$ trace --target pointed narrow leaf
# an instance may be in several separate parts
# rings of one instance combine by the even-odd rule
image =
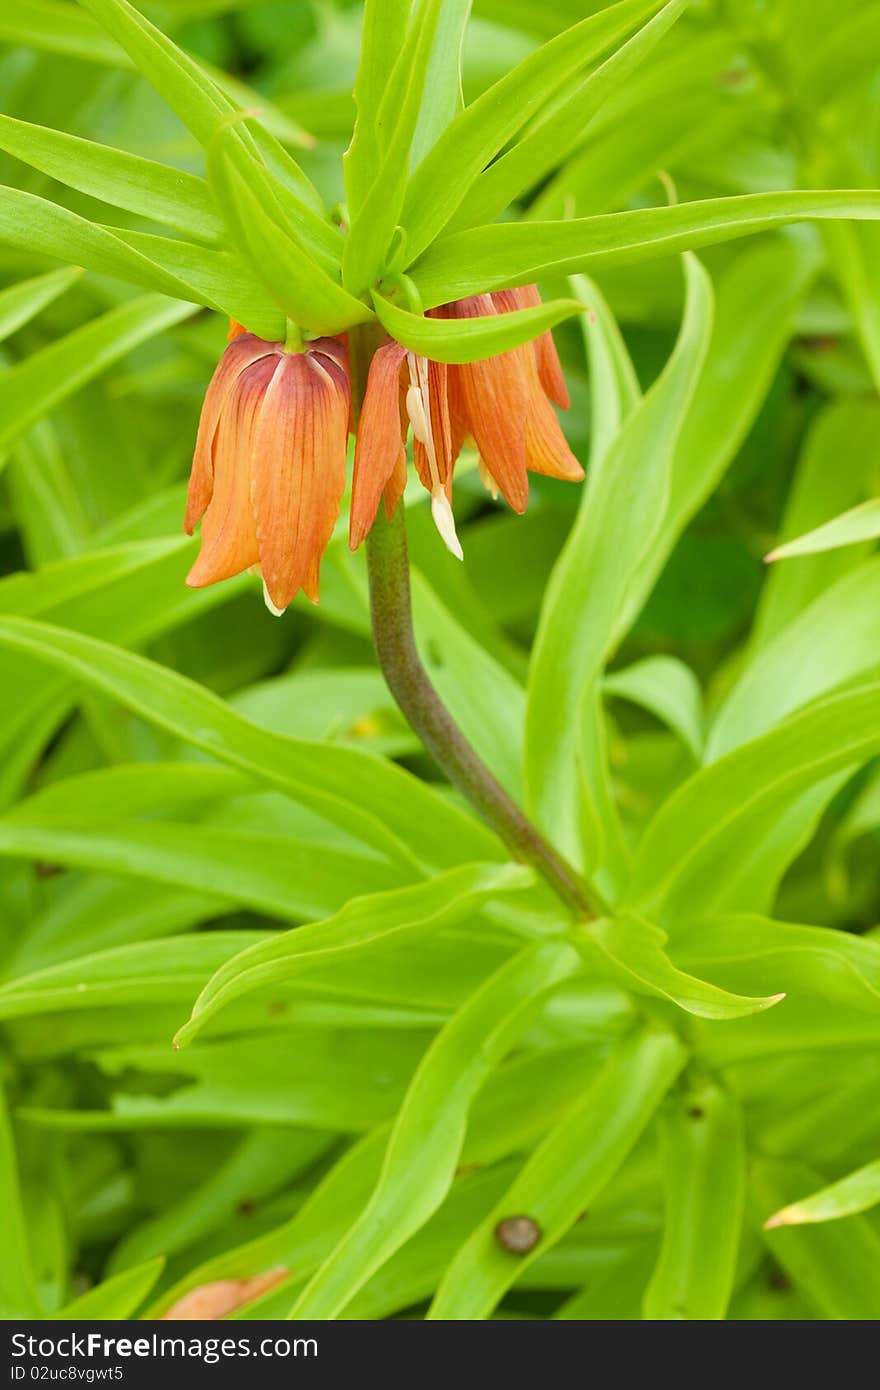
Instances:
[[[450,870],[427,883],[355,899],[346,904],[335,918],[295,929],[249,947],[217,969],[194,1002],[191,1019],[178,1030],[175,1041],[180,1045],[190,1041],[217,1010],[249,991],[274,982],[293,980],[313,966],[331,966],[338,957],[369,948],[372,944],[448,927],[475,910],[489,897],[506,893],[531,884],[531,873],[513,866],[474,865]]]
[[[785,998],[782,993],[758,998],[729,993],[715,985],[686,974],[673,965],[663,949],[666,939],[665,933],[648,922],[629,915],[618,920],[603,919],[582,928],[578,936],[578,945],[589,959],[598,948],[600,967],[607,971],[626,989],[670,1000],[685,1011],[698,1017],[717,1020],[740,1018],[769,1009]]]
[[[880,538],[880,499],[873,499],[844,513],[812,531],[776,548],[765,557],[768,562],[814,554]]]
[[[277,223],[227,156],[224,146],[209,154],[209,178],[233,230],[239,247],[248,258],[269,292],[287,316],[303,327],[319,334],[334,334],[373,317],[371,310],[339,285],[307,252],[295,239],[295,226],[291,236]]]
[[[94,1320],[128,1320],[134,1317],[141,1304],[149,1294],[159,1278],[165,1263],[165,1256],[159,1256],[143,1264],[106,1279],[52,1314],[54,1319],[86,1322]]]
[[[380,162],[384,140],[377,121],[386,86],[405,38],[410,12],[410,0],[365,0],[360,59],[353,94],[357,114],[351,143],[343,159],[347,200],[352,213],[357,213],[368,192]]]
[[[195,312],[195,306],[156,295],[148,295],[118,306],[36,352],[0,376],[0,467],[8,449],[25,431],[62,401],[138,345],[191,317]]]
[[[583,79],[574,92],[482,173],[461,207],[445,229],[450,232],[494,221],[525,189],[532,187],[554,169],[561,166],[572,149],[583,139],[585,129],[597,110],[627,85],[638,67],[682,14],[690,0],[669,0],[662,10],[593,72]]]
[[[544,277],[637,263],[812,219],[880,219],[880,192],[857,190],[818,190],[751,194],[553,222],[524,222],[477,228],[439,238],[409,270],[426,308],[475,293],[531,283]]]
[[[466,363],[488,358],[526,343],[582,310],[583,306],[575,300],[553,300],[535,307],[468,319],[450,320],[425,317],[411,313],[374,292],[372,298],[378,317],[390,336],[414,352],[439,362]]]
[[[547,992],[577,969],[577,953],[560,942],[527,947],[491,977],[438,1034],[415,1073],[393,1127],[379,1180],[362,1214],[306,1288],[290,1315],[297,1320],[336,1318],[372,1274],[423,1225],[443,1201],[452,1183],[465,1134],[466,1119],[473,1096],[528,1024]]]
[[[644,1297],[643,1312],[647,1320],[724,1320],[733,1287],[745,1201],[746,1161],[741,1112],[735,1098],[708,1080],[673,1096],[660,1117],[661,1155],[665,1201],[665,1214],[660,1255]]]
[[[105,643],[47,624],[8,618],[0,619],[0,643],[31,654],[140,713],[143,717],[224,762],[241,767],[326,816],[400,865],[408,864],[416,877],[414,857],[424,852],[434,867],[450,867],[467,860],[502,859],[501,847],[490,832],[417,779],[396,766],[357,749],[276,735],[244,718],[206,688],[157,664]]]
[[[68,267],[27,279],[0,291],[0,343],[9,337],[71,287],[83,273],[79,267]]]
[[[765,1223],[765,1230],[782,1226],[809,1224],[835,1220],[866,1211],[880,1203],[880,1160],[868,1164],[834,1183],[776,1212]]]
[[[484,169],[505,145],[568,81],[635,27],[643,18],[660,8],[661,0],[624,0],[590,16],[545,44],[478,97],[448,127],[416,169],[408,187],[401,220],[407,231],[410,258],[416,259],[445,226]]]
[[[508,1289],[532,1263],[560,1240],[621,1166],[686,1060],[685,1050],[673,1034],[644,1031],[618,1045],[597,1077],[588,1085],[581,1104],[563,1117],[529,1158],[503,1198],[460,1249],[443,1278],[427,1316],[433,1320],[475,1320],[487,1318]],[[537,1224],[540,1236],[532,1251],[514,1253],[504,1248],[495,1233],[498,1223],[509,1217],[525,1215]]]
[[[204,180],[154,161],[68,134],[0,115],[0,148],[56,180],[107,203],[164,223],[197,238],[215,242],[223,237],[224,227]]]

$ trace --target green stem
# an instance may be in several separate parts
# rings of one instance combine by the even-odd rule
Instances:
[[[507,845],[515,858],[534,867],[580,920],[603,914],[605,907],[595,890],[558,854],[502,787],[461,732],[433,686],[417,652],[413,630],[404,509],[402,502],[389,523],[382,507],[366,541],[373,635],[379,663],[390,689],[407,720],[446,775]]]

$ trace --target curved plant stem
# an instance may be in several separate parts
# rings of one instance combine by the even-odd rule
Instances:
[[[379,663],[390,689],[405,717],[440,767],[511,850],[515,858],[534,867],[580,920],[601,914],[605,907],[595,890],[557,853],[502,787],[461,732],[433,686],[417,652],[413,630],[404,509],[402,502],[389,522],[382,506],[366,541],[373,635]]]

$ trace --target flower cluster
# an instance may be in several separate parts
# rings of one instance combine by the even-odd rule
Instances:
[[[213,376],[202,410],[189,487],[184,529],[190,534],[201,519],[201,551],[186,582],[196,588],[253,569],[262,575],[267,606],[281,613],[300,589],[317,602],[320,561],[335,527],[346,482],[347,441],[351,428],[351,385],[345,336],[311,340],[299,351],[260,339],[233,323],[230,342]],[[381,501],[391,518],[406,486],[406,439],[411,427],[416,471],[431,496],[433,517],[448,548],[461,559],[451,504],[454,466],[465,443],[471,442],[479,454],[481,478],[494,497],[501,494],[516,512],[525,511],[528,495],[528,470],[570,480],[581,480],[583,471],[566,443],[552,403],[566,409],[570,401],[550,332],[535,341],[484,360],[457,366],[434,362],[389,339],[373,356],[357,425],[350,516],[350,545],[355,550],[372,527]],[[460,319],[503,313],[540,303],[536,287],[469,297],[430,311],[433,317]]]

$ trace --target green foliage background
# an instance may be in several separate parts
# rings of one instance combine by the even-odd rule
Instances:
[[[223,317],[100,261],[63,224],[51,259],[34,206],[0,194],[0,448],[0,857],[2,1067],[7,1110],[0,1129],[0,1303],[5,1317],[154,1317],[192,1287],[281,1268],[289,1277],[236,1317],[875,1319],[880,1312],[878,1045],[880,1041],[880,561],[869,539],[764,566],[765,552],[880,494],[880,233],[871,221],[797,225],[680,256],[562,267],[541,288],[590,306],[555,331],[574,399],[564,427],[590,475],[583,489],[535,478],[524,518],[487,502],[470,457],[455,488],[464,566],[440,547],[420,488],[407,495],[419,647],[442,696],[497,776],[616,905],[614,918],[573,930],[548,890],[515,865],[441,778],[395,709],[372,657],[363,555],[350,556],[342,526],[323,563],[321,602],[272,619],[250,577],[192,593],[182,584],[196,547],[179,530],[201,396],[226,339]],[[666,206],[706,199],[793,189],[876,188],[880,155],[880,7],[872,0],[696,0],[520,199],[524,222]],[[118,231],[168,235],[162,211],[196,220],[182,234],[222,225],[198,186],[163,179],[99,201],[101,169],[68,145],[51,151],[8,117],[123,149],[195,176],[205,170],[200,146],[87,10],[65,0],[7,0],[0,15],[0,176],[5,184]],[[331,205],[344,198],[341,157],[350,139],[363,7],[306,0],[151,0],[144,11],[178,43],[233,79]],[[476,0],[463,52],[466,103],[568,25],[605,6],[580,0]],[[817,1223],[763,1230],[771,1213],[874,1163],[824,1203]],[[543,1237],[526,1258],[503,1251],[492,1231],[499,1218],[527,1213]],[[415,264],[419,288],[438,282],[452,237]],[[477,241],[462,242],[461,275],[480,275]]]

